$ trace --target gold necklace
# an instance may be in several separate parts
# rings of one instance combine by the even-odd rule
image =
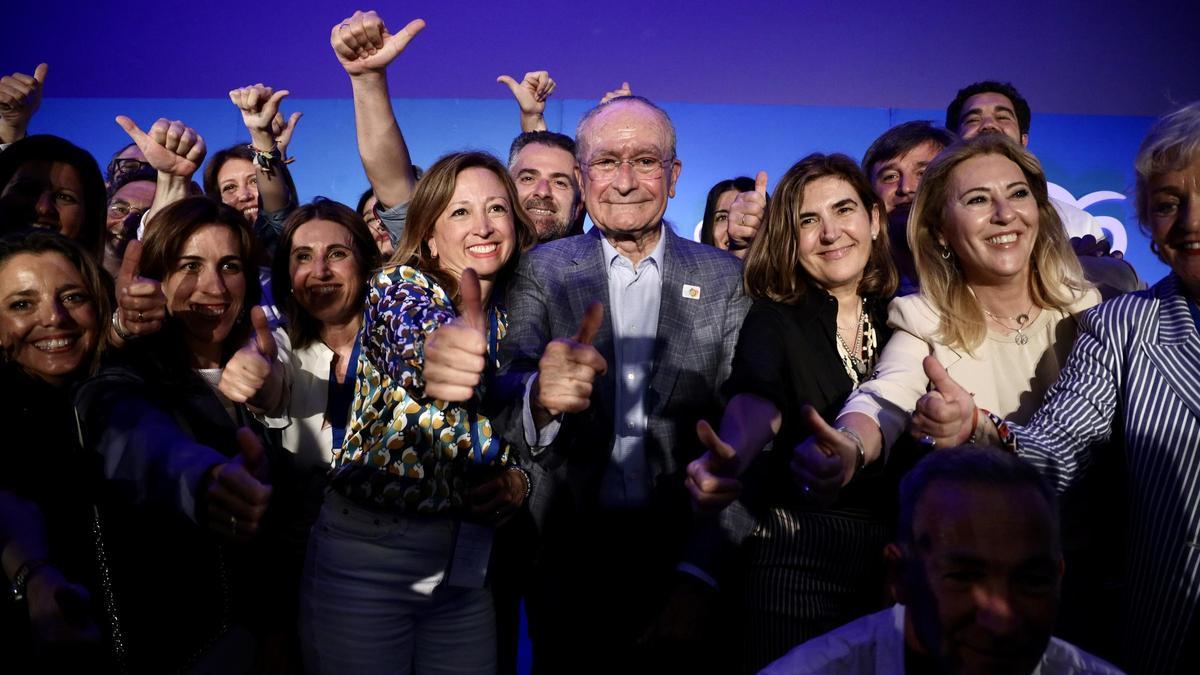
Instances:
[[[1015,343],[1022,346],[1028,344],[1030,338],[1023,331],[1030,319],[1030,315],[1035,304],[1031,302],[1030,306],[1026,311],[1014,317],[1000,317],[990,312],[981,304],[980,306],[986,316],[990,318],[1002,327],[1015,332],[1013,338]],[[1002,320],[1016,321],[1017,326],[1013,327],[1004,323]]]

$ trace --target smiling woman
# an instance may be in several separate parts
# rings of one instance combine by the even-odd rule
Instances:
[[[457,536],[460,549],[486,542],[488,527],[511,514],[529,494],[529,476],[515,467],[507,442],[493,434],[491,420],[480,412],[476,382],[466,382],[464,397],[447,401],[426,392],[428,356],[450,335],[468,334],[477,351],[463,351],[457,361],[477,364],[481,372],[494,367],[508,319],[494,292],[514,270],[519,252],[534,243],[534,229],[517,218],[517,192],[499,160],[482,153],[456,153],[439,159],[416,186],[402,238],[390,263],[369,275],[362,324],[349,374],[354,401],[344,425],[344,441],[334,443],[329,493],[311,532],[301,592],[301,627],[306,663],[311,671],[335,673],[370,664],[406,671],[414,661],[421,669],[487,673],[495,670],[495,627],[490,592],[479,585],[449,579],[446,572]],[[289,267],[296,303],[310,303],[310,312],[334,317],[360,292],[350,284],[368,271],[351,264],[352,230],[322,219],[311,221],[295,230]],[[379,632],[382,626],[405,626],[403,630]]]
[[[89,663],[71,669],[101,668],[103,652],[95,648],[99,639],[95,618],[85,611],[70,629],[65,618],[67,599],[85,607],[87,597],[98,589],[90,528],[96,472],[92,455],[79,445],[70,388],[93,372],[108,333],[111,283],[93,260],[75,243],[55,233],[37,230],[0,238],[0,381],[0,424],[7,437],[0,451],[0,501],[5,504],[0,535],[4,569],[11,580],[20,568],[30,570],[25,588],[28,604],[14,604],[0,611],[0,628],[10,644],[18,647],[6,658],[6,666],[16,671],[38,670],[28,659],[36,646],[52,640],[73,645]],[[10,495],[35,507],[37,517],[17,517],[8,510]]]
[[[1101,296],[1084,280],[1059,219],[1048,199],[1046,180],[1037,159],[1004,135],[987,134],[950,146],[935,158],[925,173],[909,219],[908,237],[915,259],[921,294],[897,298],[890,306],[888,321],[896,330],[871,378],[847,401],[836,423],[856,434],[859,445],[840,434],[811,438],[796,450],[803,482],[819,463],[818,447],[842,458],[843,480],[849,480],[855,455],[861,451],[869,463],[894,444],[909,426],[910,417],[926,414],[918,402],[942,367],[971,391],[984,412],[981,424],[994,414],[998,419],[1027,420],[1056,377],[1075,339],[1077,314],[1099,302]],[[930,353],[941,366],[922,365]]]
[[[237,672],[253,660],[254,643],[251,632],[276,629],[250,610],[261,602],[283,607],[291,595],[272,595],[288,577],[288,559],[263,541],[274,539],[263,519],[275,484],[286,485],[285,461],[271,447],[250,412],[276,409],[286,388],[285,372],[275,357],[275,345],[257,303],[261,290],[245,270],[259,252],[249,226],[239,212],[201,196],[178,201],[157,213],[146,226],[138,275],[161,281],[169,315],[162,330],[109,355],[99,373],[80,388],[76,402],[86,443],[104,459],[105,477],[113,493],[104,505],[106,549],[111,569],[108,592],[121,601],[106,610],[118,616],[130,647],[130,670],[180,669],[219,641],[216,671]],[[269,566],[273,571],[269,582],[253,578],[254,573]],[[253,593],[233,593],[234,588],[255,589]]]

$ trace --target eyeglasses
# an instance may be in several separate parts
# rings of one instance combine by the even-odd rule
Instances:
[[[110,161],[107,168],[107,173],[110,178],[109,183],[115,177],[135,172],[144,169],[150,169],[151,165],[147,162],[139,160],[135,158],[117,158]]]
[[[590,178],[597,180],[612,179],[623,164],[628,164],[637,175],[646,178],[656,178],[662,175],[663,170],[666,165],[674,161],[674,158],[662,159],[651,156],[643,156],[630,159],[603,158],[587,163],[585,167]]]
[[[131,215],[141,216],[148,209],[137,208],[121,202],[117,202],[109,205],[107,210],[109,215],[114,218],[118,218],[122,220],[126,219]]]

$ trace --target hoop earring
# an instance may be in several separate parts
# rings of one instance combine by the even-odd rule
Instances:
[[[942,260],[949,260],[952,258],[953,254],[949,247],[943,247],[940,253]]]

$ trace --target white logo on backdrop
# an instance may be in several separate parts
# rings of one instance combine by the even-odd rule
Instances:
[[[1048,190],[1049,196],[1055,199],[1075,206],[1084,211],[1090,206],[1097,203],[1107,201],[1123,201],[1127,198],[1122,193],[1104,190],[1089,193],[1076,199],[1071,193],[1061,186],[1048,181]],[[1111,245],[1111,250],[1124,252],[1127,248],[1128,240],[1125,227],[1118,219],[1108,216],[1093,216],[1101,228],[1105,231]]]

